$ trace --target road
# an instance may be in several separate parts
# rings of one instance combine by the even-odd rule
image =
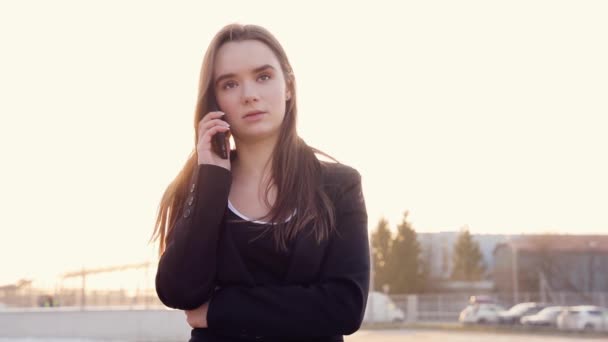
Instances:
[[[510,342],[514,341],[533,342],[563,342],[586,341],[608,341],[608,335],[601,337],[595,337],[590,336],[585,338],[574,335],[557,336],[534,334],[492,333],[485,332],[424,330],[405,329],[399,330],[362,330],[350,336],[345,336],[345,342],[485,342],[489,341],[494,342]],[[4,338],[0,337],[0,342],[107,342],[111,340],[86,339],[63,339],[41,338]],[[112,342],[128,342],[128,340],[112,340]]]
[[[514,341],[537,342],[562,342],[585,341],[608,341],[608,336],[601,338],[584,338],[580,336],[557,336],[534,334],[522,334],[498,333],[447,331],[415,330],[362,330],[350,336],[345,336],[345,342],[484,342],[488,341],[495,342],[510,342]]]

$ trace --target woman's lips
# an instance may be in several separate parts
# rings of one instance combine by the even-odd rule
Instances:
[[[244,119],[249,120],[255,120],[260,118],[267,113],[263,112],[258,112],[260,113],[249,114],[244,117]]]

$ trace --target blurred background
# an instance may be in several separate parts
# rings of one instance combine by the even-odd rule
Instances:
[[[356,168],[362,174],[374,269],[366,322],[523,324],[521,320],[547,307],[559,307],[548,325],[568,329],[608,330],[608,219],[604,212],[608,199],[607,133],[608,89],[607,3],[600,1],[460,1],[288,2],[284,1],[178,2],[1,1],[0,6],[0,127],[2,242],[0,265],[0,321],[21,320],[33,308],[144,310],[164,310],[154,290],[158,245],[149,242],[160,197],[194,146],[193,114],[200,66],[208,42],[223,25],[234,22],[259,24],[269,29],[281,41],[294,67],[299,97],[299,133],[309,144]],[[512,312],[507,310],[518,303],[529,303]]]

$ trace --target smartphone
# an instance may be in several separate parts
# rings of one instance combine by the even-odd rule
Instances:
[[[217,155],[223,159],[228,159],[228,154],[226,142],[226,132],[217,132],[212,138],[212,149]],[[214,102],[212,102],[211,111],[219,111],[219,106]],[[225,121],[224,117],[220,118]]]

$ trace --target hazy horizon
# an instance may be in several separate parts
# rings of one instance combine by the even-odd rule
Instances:
[[[271,30],[282,43],[293,66],[297,82],[299,133],[305,141],[361,172],[371,231],[383,216],[394,229],[406,209],[417,232],[456,230],[467,225],[472,233],[516,234],[521,233],[608,234],[608,188],[606,155],[608,100],[608,46],[604,43],[608,29],[608,3],[600,1],[521,1],[499,2],[473,1],[377,2],[362,4],[347,2],[309,2],[305,4],[274,1],[214,3],[212,8],[201,2],[166,3],[132,2],[25,1],[0,3],[1,59],[0,144],[3,166],[0,181],[4,248],[0,249],[0,285],[24,277],[48,277],[62,271],[151,260],[157,248],[146,244],[153,228],[157,207],[164,189],[181,168],[193,146],[192,122],[200,65],[209,40],[223,25],[234,22],[259,24]]]

